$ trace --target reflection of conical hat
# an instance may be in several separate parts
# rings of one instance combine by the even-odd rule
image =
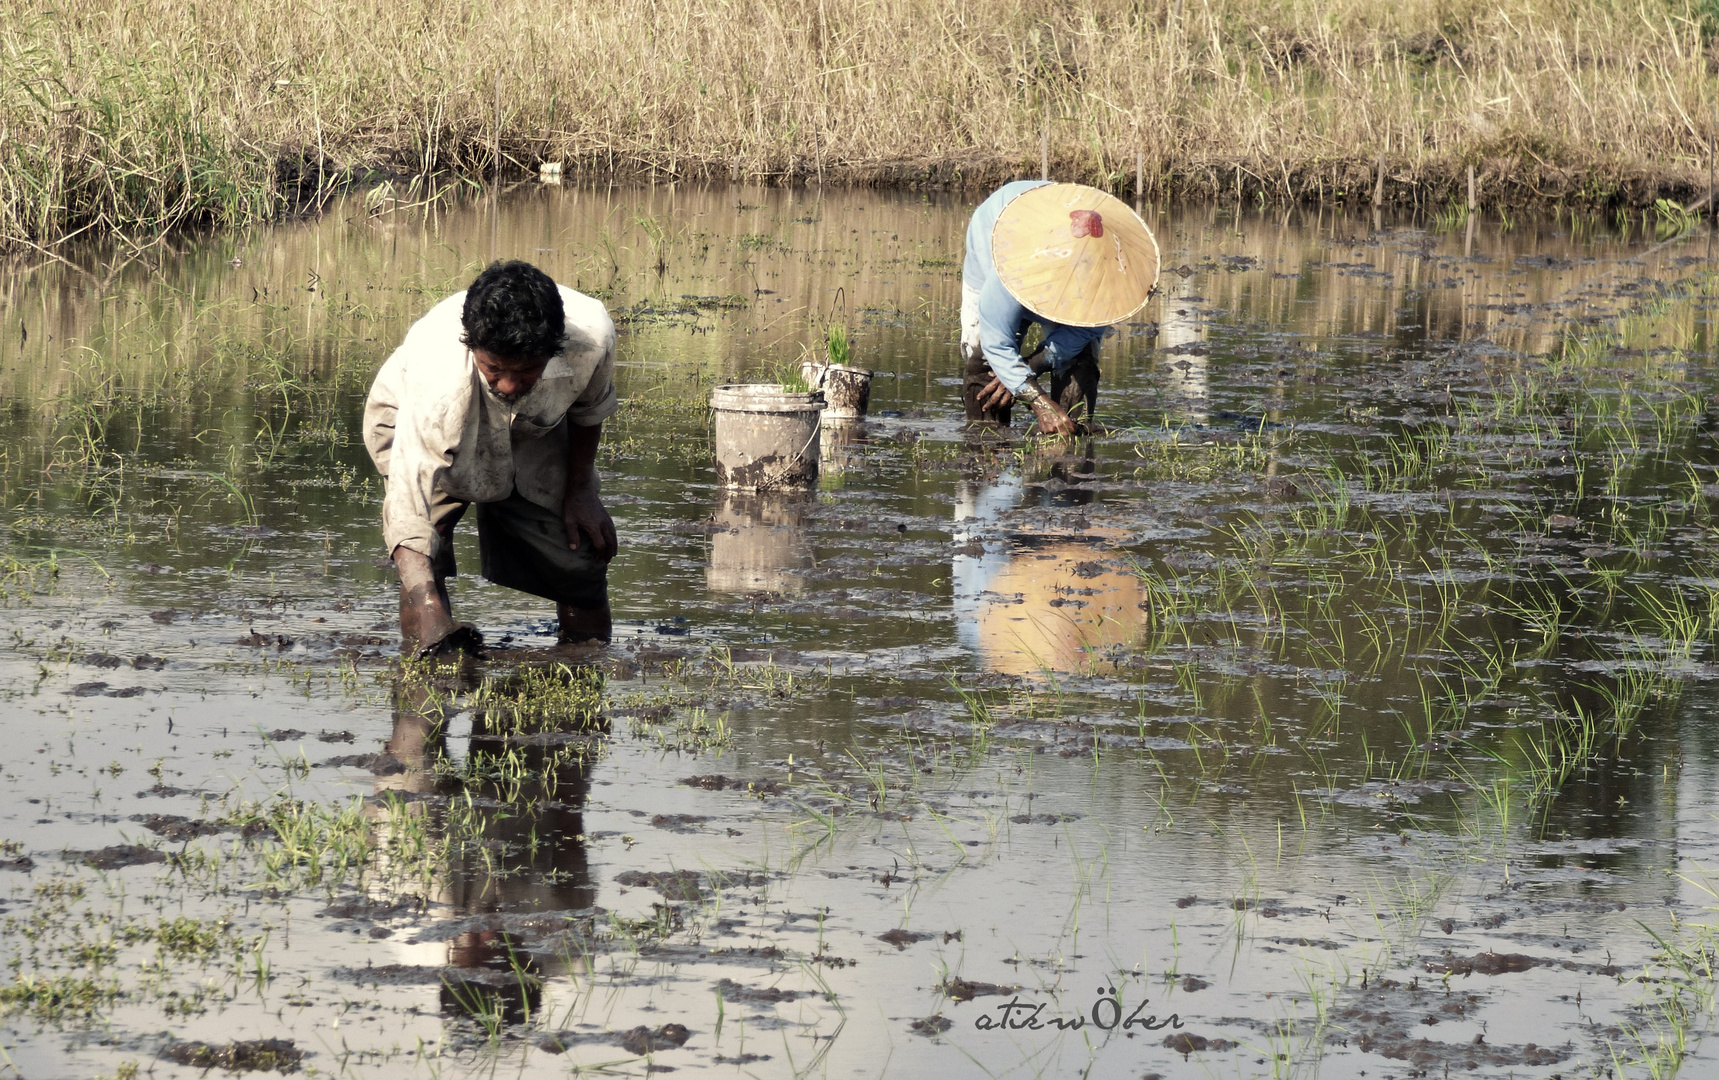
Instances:
[[[1085,185],[1058,183],[1031,189],[1011,200],[1002,211],[992,232],[992,260],[1000,280],[1014,298],[1043,319],[1069,326],[1104,327],[1128,318],[1143,305],[1158,276],[1159,249],[1148,227],[1127,205],[1110,195]]]

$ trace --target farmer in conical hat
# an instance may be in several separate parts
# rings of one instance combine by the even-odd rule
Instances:
[[[1156,283],[1159,257],[1155,239],[1140,218],[1121,201],[1090,186],[1042,181],[1013,181],[994,192],[975,210],[967,231],[962,296],[962,350],[965,361],[963,396],[967,419],[1007,425],[1016,400],[1030,407],[1042,433],[1068,435],[1079,429],[1075,416],[1083,406],[1085,422],[1092,421],[1098,386],[1097,345],[1109,327],[1137,313]],[[1025,357],[1020,345],[1033,322],[1042,325],[1042,345]],[[1052,378],[1048,393],[1039,386],[1038,377],[1048,372]]]
[[[488,580],[557,602],[561,642],[608,641],[612,631],[605,573],[617,546],[614,525],[600,498],[595,461],[602,421],[619,409],[613,382],[616,334],[603,303],[558,284],[524,261],[493,262],[466,291],[447,297],[416,322],[376,376],[365,407],[365,443],[385,483],[382,517],[384,541],[400,577],[402,653],[424,656],[480,644],[475,628],[452,621],[446,579],[455,573],[452,530],[469,505],[476,503],[482,574]]]

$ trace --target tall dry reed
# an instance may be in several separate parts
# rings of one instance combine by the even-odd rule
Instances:
[[[0,0],[0,243],[51,246],[81,232],[145,235],[185,222],[229,224],[268,216],[365,175],[484,174],[562,161],[570,171],[677,177],[976,183],[1039,172],[1044,152],[1054,175],[1131,191],[1138,169],[1150,194],[1199,193],[1258,200],[1372,199],[1382,160],[1385,199],[1437,206],[1466,201],[1467,167],[1476,167],[1482,203],[1641,204],[1706,191],[1715,135],[1717,0],[1097,0],[1082,6],[1038,0],[485,0],[228,0]]]

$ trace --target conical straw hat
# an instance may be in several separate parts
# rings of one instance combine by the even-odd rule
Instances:
[[[1059,182],[1026,191],[1006,204],[992,232],[992,259],[1000,280],[1014,298],[1042,318],[1062,325],[1094,327],[1111,325],[1132,316],[1145,302],[1158,276],[1159,256],[1157,242],[1143,221],[1122,201],[1093,187]]]

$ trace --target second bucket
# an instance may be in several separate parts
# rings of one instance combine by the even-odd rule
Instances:
[[[801,367],[802,375],[809,385],[822,390],[828,407],[822,417],[826,420],[847,420],[865,418],[869,403],[870,383],[874,372],[851,365],[805,360]]]
[[[820,454],[818,421],[826,403],[821,392],[794,392],[773,384],[732,384],[715,387],[710,401],[714,414],[714,443],[718,485],[728,489],[758,491],[807,486],[816,481]]]

